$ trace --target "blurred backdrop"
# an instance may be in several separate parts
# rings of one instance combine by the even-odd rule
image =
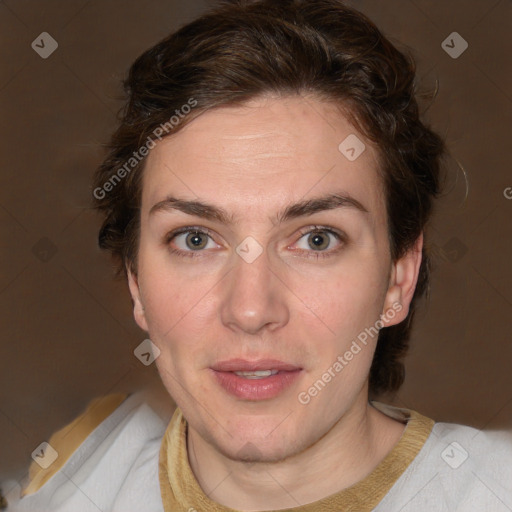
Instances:
[[[120,82],[132,61],[143,51],[211,6],[211,2],[192,0],[74,0],[66,1],[6,0],[0,3],[0,30],[3,42],[0,88],[2,116],[0,210],[0,306],[2,325],[0,349],[0,480],[25,478],[32,451],[55,431],[78,415],[92,398],[115,392],[130,392],[147,386],[162,390],[154,365],[145,367],[132,353],[146,336],[134,323],[126,283],[113,280],[113,264],[97,247],[98,216],[90,210],[91,177],[103,154],[101,147],[115,126],[116,114],[121,105]],[[417,410],[437,420],[464,423],[481,429],[512,428],[512,271],[512,174],[510,170],[511,97],[510,38],[512,7],[510,0],[390,0],[355,0],[348,3],[366,13],[400,49],[409,48],[417,58],[420,82],[425,90],[439,90],[426,118],[446,138],[451,154],[447,193],[440,203],[428,236],[435,263],[430,300],[418,311],[405,384],[398,394],[385,401]]]

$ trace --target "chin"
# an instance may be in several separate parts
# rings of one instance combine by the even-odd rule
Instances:
[[[220,444],[216,442],[217,447],[224,455],[232,460],[250,463],[272,463],[281,461],[300,452],[307,447],[307,439],[300,436],[296,429],[285,428],[282,417],[277,421],[273,418],[258,425],[254,418],[246,420],[253,423],[240,422],[237,429],[231,430],[232,437],[224,436]],[[304,430],[300,429],[303,437]]]
[[[284,438],[281,442],[271,443],[260,443],[257,441],[250,441],[248,440],[240,442],[241,449],[233,450],[233,445],[226,447],[219,447],[221,452],[228,458],[234,461],[250,464],[259,463],[275,463],[280,462],[297,453]]]

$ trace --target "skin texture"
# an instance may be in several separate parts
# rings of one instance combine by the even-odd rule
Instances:
[[[265,510],[292,507],[321,499],[361,480],[381,461],[401,437],[404,425],[382,414],[368,404],[368,376],[377,337],[373,337],[324,388],[305,405],[298,401],[299,393],[307,390],[349,349],[354,338],[399,303],[401,309],[382,325],[397,324],[406,317],[416,284],[421,257],[422,236],[408,254],[395,263],[390,258],[383,188],[378,173],[377,150],[358,133],[336,106],[310,96],[262,97],[240,106],[218,108],[202,114],[177,133],[159,142],[149,155],[144,172],[139,255],[137,273],[128,272],[136,322],[162,351],[156,361],[163,383],[189,422],[188,447],[190,465],[202,489],[216,502],[240,510]],[[250,401],[234,397],[219,386],[210,369],[215,363],[234,358],[255,360],[271,357],[303,368],[292,386],[270,400]],[[273,219],[286,205],[336,192],[350,195],[365,206],[367,213],[349,207],[326,210],[277,224]],[[149,209],[170,195],[185,200],[199,200],[225,209],[233,217],[230,225],[165,208],[151,214]],[[175,229],[189,226],[209,229],[202,250],[195,250],[185,233],[171,240],[165,237]],[[355,161],[349,161],[338,149],[339,144],[352,133],[365,143],[366,149]],[[251,263],[245,262],[235,250],[248,235],[254,238],[264,251]],[[326,248],[320,251],[309,246],[316,225],[345,233],[343,242],[323,231]],[[179,249],[195,257],[175,255],[171,249]]]

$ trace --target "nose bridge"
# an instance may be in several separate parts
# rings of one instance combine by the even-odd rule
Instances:
[[[258,250],[253,241],[249,240],[241,243],[237,248],[237,253],[233,255],[235,261],[232,270],[227,274],[222,297],[221,314],[221,320],[227,327],[244,331],[250,333],[256,333],[264,328],[273,330],[287,323],[289,316],[288,306],[284,286],[274,274],[275,270],[271,268],[270,262],[266,252],[262,248]]]

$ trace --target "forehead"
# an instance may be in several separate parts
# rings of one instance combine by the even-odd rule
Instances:
[[[190,199],[206,198],[209,202],[225,204],[229,200],[234,214],[252,211],[261,214],[263,210],[282,207],[283,202],[322,195],[327,192],[342,191],[359,198],[370,210],[380,208],[382,186],[379,180],[377,151],[354,127],[336,105],[310,97],[291,96],[282,98],[258,98],[241,106],[223,107],[204,112],[178,132],[162,139],[150,153],[144,171],[142,209],[146,211],[168,195]]]

